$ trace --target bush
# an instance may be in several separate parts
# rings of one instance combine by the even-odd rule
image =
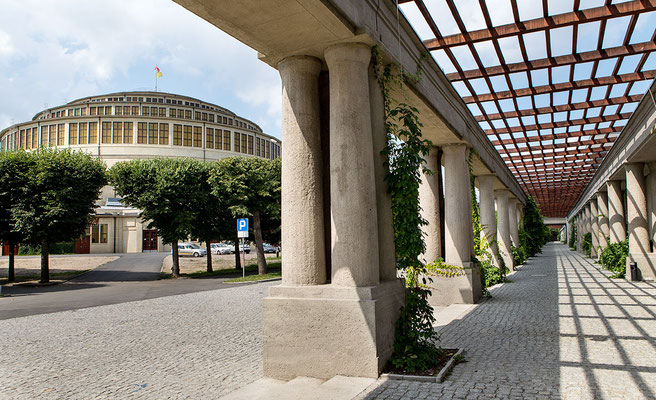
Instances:
[[[570,231],[569,242],[569,246],[572,250],[576,250],[577,234],[577,227],[576,223],[574,223],[573,219],[570,219],[570,227],[571,225]]]
[[[526,257],[531,257],[541,252],[541,248],[547,243],[550,237],[550,229],[545,225],[537,203],[533,197],[530,195],[524,208],[524,222],[523,226],[525,234],[524,237],[520,236],[520,247],[523,247],[526,252]]]
[[[511,244],[511,249],[513,260],[514,265],[516,266],[523,265],[527,258],[526,250],[525,250],[524,246],[516,247],[512,245]]]
[[[606,269],[615,272],[617,277],[624,277],[626,270],[626,259],[628,255],[628,239],[622,242],[616,243],[609,243],[607,247],[602,252],[599,259],[599,263]]]
[[[585,255],[586,254],[590,258],[592,246],[592,234],[588,232],[584,236],[584,241],[582,245],[582,249]]]
[[[75,250],[75,242],[63,242],[61,243],[54,243],[49,246],[49,254],[74,254]],[[39,245],[21,244],[19,248],[19,255],[37,255],[41,254],[41,246]]]

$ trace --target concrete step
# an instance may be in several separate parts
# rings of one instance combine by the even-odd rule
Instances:
[[[320,379],[305,377],[298,377],[287,382],[268,378],[264,378],[250,384],[222,398],[224,400],[291,400],[296,399],[303,400],[307,399],[318,400],[350,400],[362,392],[370,385],[375,382],[375,379],[369,378],[348,377],[342,376],[336,376],[325,382]]]

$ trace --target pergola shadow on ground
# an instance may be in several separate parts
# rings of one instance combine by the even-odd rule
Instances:
[[[441,345],[446,348],[458,347],[466,349],[465,362],[457,365],[444,384],[383,380],[364,398],[458,398],[478,396],[477,398],[558,398],[581,399],[612,398],[655,398],[656,391],[656,287],[653,283],[612,280],[594,264],[561,244],[552,243],[509,278],[513,281],[491,289],[492,298],[483,302],[466,315],[441,329]]]

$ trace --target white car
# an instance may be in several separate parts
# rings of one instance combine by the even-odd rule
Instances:
[[[189,256],[198,257],[205,256],[207,253],[206,249],[204,249],[195,244],[191,243],[178,243],[178,252],[179,256],[185,256],[185,255]]]
[[[211,250],[213,254],[219,255],[228,254],[232,254],[234,251],[234,247],[223,243],[212,243],[211,246]]]

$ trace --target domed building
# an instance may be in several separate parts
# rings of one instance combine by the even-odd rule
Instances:
[[[111,94],[87,97],[41,111],[30,121],[13,125],[0,132],[0,146],[2,150],[35,149],[41,146],[73,149],[87,152],[104,160],[108,167],[119,161],[160,157],[187,157],[211,161],[233,156],[259,157],[267,159],[280,158],[281,144],[279,140],[264,133],[257,124],[222,107],[190,97],[160,92],[121,92]],[[164,246],[156,231],[150,229],[138,218],[139,210],[124,207],[111,186],[103,189],[94,221],[85,238],[76,242],[76,253],[116,253],[150,251],[170,251],[170,246]]]

